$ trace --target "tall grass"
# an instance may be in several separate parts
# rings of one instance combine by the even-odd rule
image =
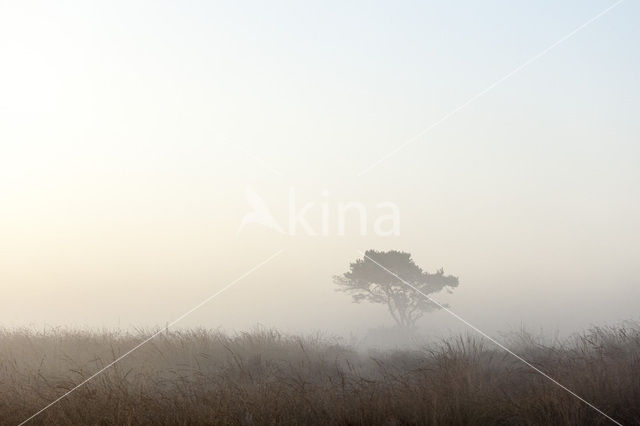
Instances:
[[[464,335],[417,349],[360,353],[329,338],[285,336],[273,330],[261,330],[229,336],[215,331],[200,330],[165,332],[34,419],[31,424],[125,425],[130,424],[384,424],[481,425],[608,424],[609,420],[511,356],[479,338]],[[0,423],[17,424],[152,334],[144,331],[136,334],[63,330],[42,331],[0,329]],[[510,339],[510,346],[520,355],[623,424],[640,424],[640,327],[632,324],[617,327],[593,329],[562,342],[545,343],[525,333]]]

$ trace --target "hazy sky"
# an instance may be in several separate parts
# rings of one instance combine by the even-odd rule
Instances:
[[[529,2],[341,2],[228,2],[12,2],[0,6],[0,324],[125,327],[164,325],[281,249],[283,253],[180,323],[243,330],[258,323],[290,330],[324,330],[346,334],[392,323],[382,307],[351,304],[348,297],[335,291],[330,277],[343,272],[367,248],[411,251],[417,263],[430,272],[440,267],[460,277],[460,288],[441,299],[477,326],[492,332],[525,326],[566,332],[597,323],[639,318],[640,282],[640,142],[640,79],[640,3],[629,1],[621,4],[360,177],[358,173],[614,3],[610,1]],[[237,230],[249,207],[244,197],[247,187],[264,199],[277,220],[286,227],[291,190],[300,204],[315,200],[307,221],[319,230],[323,203],[330,213],[328,236],[283,235],[254,223]],[[390,201],[399,208],[400,235],[380,238],[372,233],[378,202]],[[360,236],[357,216],[349,216],[344,237],[337,235],[336,211],[340,202],[359,202],[367,209],[368,235]],[[421,325],[431,333],[465,329],[444,312],[427,315]]]

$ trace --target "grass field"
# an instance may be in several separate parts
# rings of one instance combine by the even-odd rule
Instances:
[[[165,332],[33,419],[30,424],[124,425],[129,424],[384,424],[389,425],[412,424],[454,425],[473,424],[531,425],[552,424],[612,424],[605,417],[505,352],[478,338],[463,336],[429,344],[421,349],[359,352],[329,338],[286,336],[272,330],[261,329],[232,336],[205,330]],[[0,423],[18,424],[150,335],[102,332],[4,330],[0,332]],[[629,324],[610,328],[595,328],[562,342],[543,344],[526,334],[510,338],[509,347],[622,424],[640,424],[640,326]]]

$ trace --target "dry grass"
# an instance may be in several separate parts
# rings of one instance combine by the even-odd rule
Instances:
[[[164,333],[33,420],[32,424],[81,424],[85,425],[140,424],[431,424],[449,425],[478,424],[565,424],[580,425],[609,423],[604,417],[510,356],[475,337],[459,337],[418,350],[361,354],[327,338],[285,336],[273,330],[259,330],[234,336],[203,330]],[[62,331],[39,333],[27,330],[0,330],[0,423],[17,424],[149,335]],[[545,345],[525,334],[510,343],[522,356],[624,424],[640,424],[640,326],[628,325],[612,328],[596,328],[565,342]]]

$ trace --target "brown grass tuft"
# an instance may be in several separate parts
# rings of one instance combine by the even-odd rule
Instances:
[[[487,424],[509,425],[572,424],[609,424],[605,418],[517,360],[478,338],[462,336],[417,350],[392,351],[363,354],[326,338],[285,336],[273,330],[261,330],[230,336],[205,329],[164,333],[33,420],[32,424],[124,425],[131,424],[371,424],[399,425],[410,424],[450,425]],[[39,333],[29,330],[0,330],[0,423],[16,425],[151,334],[143,331],[137,334],[59,330]],[[545,344],[525,333],[510,343],[516,352],[623,424],[640,424],[640,326],[627,325],[609,328],[595,328],[568,341]]]

